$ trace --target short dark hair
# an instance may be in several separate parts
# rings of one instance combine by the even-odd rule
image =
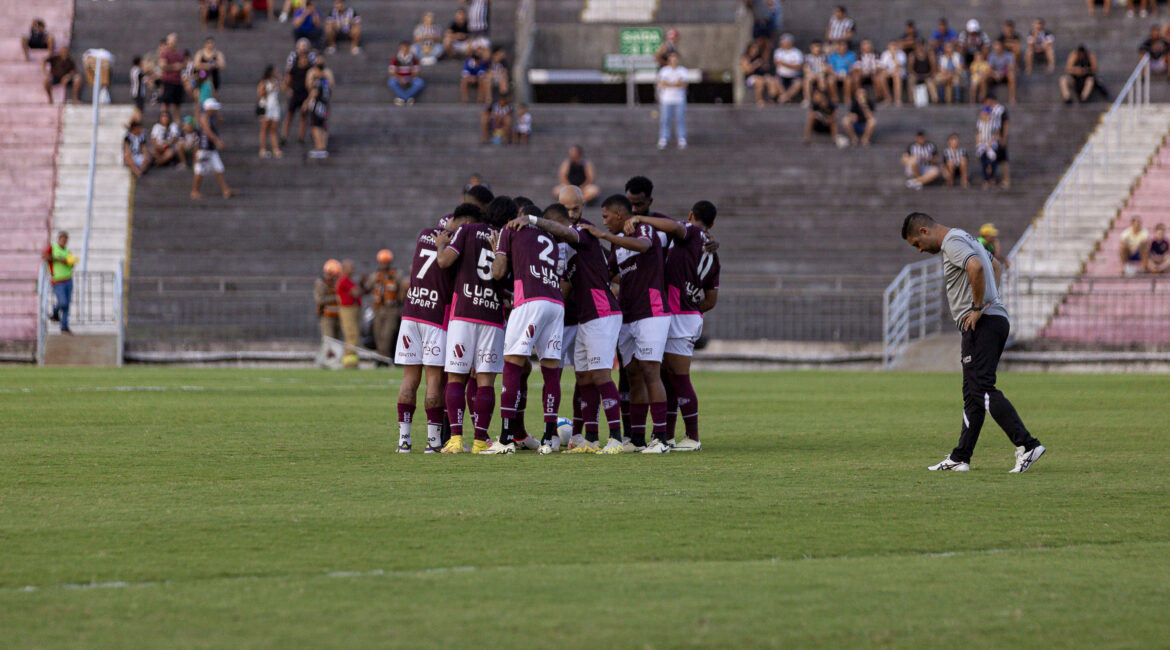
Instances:
[[[708,228],[712,227],[716,218],[717,212],[716,206],[708,200],[700,200],[694,204],[691,211],[699,222]]]
[[[545,209],[542,216],[547,219],[550,219],[558,221],[569,221],[569,215],[566,207],[558,202],[550,205]]]
[[[520,208],[520,213],[525,216],[531,216],[540,217],[543,215],[543,211],[539,207],[534,204],[529,204],[525,205]]]
[[[518,206],[521,209],[525,207],[530,205],[534,205],[534,201],[529,198],[525,196],[517,196],[512,199]]]
[[[810,42],[810,46],[813,45],[822,45],[822,41],[819,39],[815,39]]]
[[[602,208],[612,210],[620,207],[627,215],[632,213],[632,204],[628,198],[622,194],[613,194],[604,200],[602,204]],[[627,192],[629,186],[627,183]],[[633,192],[637,194],[641,192]]]
[[[480,207],[472,203],[465,202],[456,207],[452,215],[454,219],[470,217],[474,221],[481,221],[483,217],[483,213]]]
[[[486,206],[494,199],[494,195],[488,188],[483,185],[475,185],[464,190],[464,195],[472,199],[482,206]]]
[[[624,188],[626,193],[637,195],[643,195],[650,199],[652,195],[654,184],[647,178],[643,176],[636,176],[629,179]]]
[[[902,226],[902,238],[906,239],[918,229],[924,227],[929,227],[936,224],[935,220],[930,216],[921,212],[912,212],[906,216]]]
[[[501,228],[518,215],[519,209],[516,203],[511,197],[504,195],[498,195],[492,199],[485,210],[485,222],[490,226],[494,228]]]

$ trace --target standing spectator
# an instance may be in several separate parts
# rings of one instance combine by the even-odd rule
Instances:
[[[958,134],[951,134],[948,138],[947,145],[942,154],[943,163],[941,170],[943,178],[948,186],[955,186],[956,182],[964,189],[968,188],[968,154],[960,145],[960,138]]]
[[[1046,30],[1044,20],[1038,18],[1033,21],[1031,30],[1027,38],[1028,53],[1024,61],[1026,74],[1031,74],[1034,61],[1039,58],[1043,58],[1047,65],[1047,72],[1051,75],[1055,70],[1055,61],[1054,36],[1050,31]]]
[[[915,139],[908,147],[906,151],[902,156],[902,161],[907,179],[905,184],[908,189],[921,190],[923,186],[931,183],[938,179],[941,173],[938,163],[936,146],[931,142],[927,141],[924,131],[918,130]]]
[[[351,54],[356,55],[360,53],[361,49],[360,45],[361,41],[362,27],[361,18],[353,8],[348,6],[344,0],[334,0],[333,8],[325,23],[324,31],[327,45],[326,53],[334,53],[336,49],[336,43],[339,38],[348,38],[351,43]]]
[[[161,104],[173,115],[180,115],[185,92],[182,77],[188,58],[185,53],[177,49],[177,34],[171,32],[165,39],[160,56],[160,75],[159,79],[162,84]]]
[[[1087,49],[1082,43],[1074,51],[1070,53],[1066,62],[1066,74],[1059,79],[1059,86],[1062,98],[1065,104],[1071,104],[1074,97],[1081,102],[1087,102],[1092,94],[1095,85],[1097,69],[1097,57]]]
[[[377,252],[377,272],[366,276],[362,284],[364,292],[373,296],[372,303],[374,316],[373,331],[376,349],[379,355],[390,358],[394,357],[394,349],[402,316],[402,301],[409,283],[408,280],[400,278],[397,271],[392,265],[394,258],[393,253],[388,249],[383,249]],[[378,365],[387,365],[382,361]]]
[[[828,77],[829,81],[829,94],[832,101],[837,102],[839,98],[852,98],[852,69],[857,60],[855,53],[850,50],[846,41],[840,40],[835,43],[835,50],[827,58],[829,69]]]
[[[680,53],[677,47],[679,37],[679,33],[677,29],[672,28],[667,30],[666,34],[666,38],[656,51],[654,56],[657,64],[661,67],[668,65],[670,54]]]
[[[521,145],[527,145],[532,128],[532,116],[526,104],[520,103],[517,108],[516,123],[515,133],[516,131],[516,144]]]
[[[308,118],[306,104],[309,94],[307,83],[308,72],[316,65],[318,55],[310,49],[311,45],[308,39],[301,38],[297,41],[295,49],[288,57],[286,63],[284,86],[291,93],[281,132],[281,144],[287,141],[289,130],[295,115],[300,117],[298,136],[298,142],[304,143],[306,127]]]
[[[212,98],[204,102],[200,116],[199,143],[199,148],[195,158],[193,187],[190,198],[197,200],[202,198],[200,191],[202,177],[210,173],[215,174],[224,198],[230,198],[233,194],[224,177],[224,167],[218,151],[224,147],[223,141],[218,136],[219,111],[222,107],[216,99]]]
[[[490,21],[490,6],[491,0],[461,0],[461,3],[466,6],[470,36],[473,41],[481,40],[489,43]]]
[[[509,80],[509,65],[506,57],[506,53],[503,47],[497,47],[492,49],[489,62],[488,73],[488,81],[491,95],[497,94],[510,93]]]
[[[936,89],[941,87],[943,100],[947,103],[958,102],[961,88],[963,84],[964,66],[962,55],[956,51],[953,42],[948,42],[943,45],[942,53],[938,57],[934,82]]]
[[[992,72],[992,68],[990,64],[981,52],[977,52],[968,69],[969,87],[969,100],[971,103],[982,102],[988,84],[988,80]]]
[[[419,76],[419,66],[418,61],[409,41],[401,41],[397,52],[389,67],[388,74],[388,86],[396,96],[395,104],[399,106],[413,105],[415,98],[425,85],[423,81]]]
[[[879,60],[879,66],[875,84],[879,90],[879,94],[885,97],[885,103],[889,105],[891,98],[896,106],[902,107],[903,85],[906,74],[907,55],[899,48],[897,41],[891,41]]]
[[[869,147],[871,137],[876,127],[876,120],[874,116],[874,103],[869,98],[865,89],[861,87],[857,87],[851,102],[850,109],[842,118],[842,126],[854,146]]]
[[[752,36],[753,40],[762,38],[771,44],[781,28],[782,18],[782,10],[780,0],[745,0],[745,4],[752,11],[753,21]]]
[[[877,81],[880,69],[878,56],[874,49],[872,41],[865,39],[861,42],[860,52],[857,60],[852,67],[851,73],[852,77],[852,89],[856,89],[866,85],[873,87],[877,86]],[[886,99],[884,93],[877,93],[877,99],[881,100]],[[854,97],[855,92],[849,96]]]
[[[922,40],[917,30],[915,22],[912,20],[905,21],[903,34],[896,39],[897,47],[908,57],[915,48]]]
[[[562,161],[558,169],[558,184],[553,190],[554,197],[558,197],[568,187],[576,186],[582,191],[583,201],[587,204],[595,200],[600,194],[600,188],[596,183],[595,169],[592,161],[584,157],[583,149],[578,145],[572,145],[569,150],[568,158]]]
[[[931,48],[935,55],[941,54],[945,44],[957,41],[958,35],[954,30],[949,27],[947,19],[944,17],[940,18],[936,29],[931,35]]]
[[[1006,49],[1003,41],[995,41],[992,46],[992,51],[986,62],[990,65],[990,73],[986,78],[982,91],[985,95],[988,88],[1006,83],[1009,91],[1009,104],[1016,104],[1016,75],[1017,61],[1015,55]]]
[[[281,90],[281,83],[274,66],[270,64],[265,68],[262,78],[257,85],[258,112],[262,110],[260,117],[259,146],[259,158],[275,157],[280,159],[283,155],[279,143],[279,126],[281,118],[282,106],[280,94]]]
[[[149,75],[148,70],[148,64],[144,63],[141,56],[134,56],[132,62],[132,66],[129,73],[130,91],[130,96],[135,108],[132,119],[142,120],[145,107],[148,82]]]
[[[667,65],[658,70],[657,80],[660,120],[657,147],[661,151],[667,146],[673,125],[679,149],[685,149],[687,145],[686,116],[686,99],[688,70],[679,64],[679,54],[673,51],[669,56]]]
[[[320,159],[327,158],[329,105],[334,91],[334,77],[331,69],[327,67],[324,57],[319,57],[314,66],[309,72],[306,79],[309,95],[306,101],[306,108],[309,118],[314,149],[308,152],[308,157]]]
[[[52,87],[58,85],[62,85],[64,89],[63,102],[68,104],[70,92],[74,103],[79,102],[79,97],[81,86],[81,78],[78,72],[76,64],[71,55],[68,46],[62,46],[44,60],[44,87],[47,94],[49,103],[53,104]]]
[[[481,144],[485,145],[491,142],[498,144],[512,144],[513,107],[510,102],[510,93],[502,93],[490,104],[485,107],[481,114]]]
[[[778,103],[783,104],[794,100],[802,89],[802,76],[804,57],[801,51],[794,46],[794,37],[790,34],[781,35],[780,47],[775,50],[773,57],[778,87],[774,88]]]
[[[1022,40],[1014,25],[1014,21],[1009,19],[1004,21],[1000,35],[996,40],[1002,43],[1005,49],[1013,55],[1018,64],[1022,62],[1023,54]]]
[[[107,50],[99,48],[86,49],[82,56],[82,67],[85,82],[91,87],[92,92],[99,92],[97,83],[101,83],[99,97],[101,103],[111,103],[111,98],[109,90],[112,71],[113,55]],[[97,74],[97,66],[100,59],[102,64],[101,73],[101,79],[95,83],[95,78]]]
[[[317,358],[317,365],[327,365],[330,347],[326,339],[337,339],[339,331],[339,313],[338,296],[336,290],[337,279],[341,272],[341,263],[334,259],[329,259],[324,264],[321,276],[315,279],[313,291],[320,333],[322,338],[321,350]]]
[[[151,128],[149,143],[149,155],[154,166],[160,166],[183,160],[182,154],[179,152],[178,145],[181,135],[179,127],[172,119],[170,113],[166,111],[162,111],[159,116],[159,121]],[[132,124],[139,120],[132,120]]]
[[[1155,73],[1166,74],[1168,67],[1167,63],[1170,58],[1170,47],[1164,39],[1158,26],[1155,25],[1150,28],[1149,38],[1142,42],[1138,49],[1139,55],[1148,54],[1150,59],[1150,69],[1151,73]]]
[[[1010,263],[1006,256],[1001,251],[1000,241],[998,238],[998,230],[993,223],[984,223],[980,228],[978,242],[988,253],[991,258],[999,262],[999,267],[994,269],[995,281],[998,287],[1001,283],[1002,269],[1010,268]]]
[[[804,57],[803,76],[803,97],[802,106],[807,108],[810,104],[813,91],[828,92],[830,83],[827,78],[829,70],[822,48],[822,44],[819,40],[815,40],[810,43],[809,53]]]
[[[1142,266],[1150,236],[1147,230],[1143,228],[1140,216],[1134,215],[1131,219],[1130,227],[1125,229],[1120,236],[1119,254],[1123,275],[1134,275]]]
[[[304,5],[294,13],[292,22],[293,26],[292,35],[295,41],[305,37],[315,46],[319,46],[323,31],[323,19],[313,0],[304,0]]]
[[[419,59],[422,65],[432,65],[444,55],[443,38],[443,31],[434,21],[434,13],[428,11],[423,15],[421,23],[417,25],[413,31],[413,50],[415,57]]]
[[[976,154],[980,160],[984,181],[983,188],[988,189],[996,184],[996,175],[999,162],[999,135],[992,121],[992,111],[989,107],[985,106],[980,109],[976,129]]]
[[[487,53],[478,48],[473,50],[471,56],[467,58],[461,71],[460,90],[461,102],[465,103],[469,102],[469,90],[473,85],[476,89],[477,103],[487,103],[490,93],[491,85],[488,76],[488,68]]]
[[[35,18],[32,22],[29,31],[27,35],[22,36],[22,49],[25,61],[29,61],[29,50],[34,49],[39,49],[46,50],[50,55],[55,51],[54,40],[52,35],[47,31],[45,22],[39,18]]]
[[[973,62],[975,53],[982,53],[985,57],[988,55],[991,42],[987,34],[981,30],[979,22],[974,19],[969,19],[966,24],[966,29],[958,38],[958,44],[963,55],[964,64],[968,66]]]
[[[815,89],[812,94],[804,131],[803,144],[808,145],[811,141],[811,136],[813,132],[829,134],[835,142],[838,136],[835,105],[829,99],[825,92]]]
[[[60,321],[60,331],[65,334],[71,334],[68,318],[73,288],[72,275],[77,259],[67,248],[69,236],[66,231],[59,231],[56,242],[47,247],[42,256],[48,266],[52,289],[55,299],[55,305],[52,313],[51,320]]]
[[[199,76],[201,84],[210,80],[211,91],[217,91],[220,86],[220,72],[226,67],[226,60],[222,52],[216,48],[214,39],[209,37],[205,39],[203,47],[194,55],[194,67]],[[200,97],[201,102],[208,97]],[[210,96],[214,96],[214,92],[210,92]]]
[[[851,49],[855,30],[855,22],[848,15],[845,7],[838,5],[834,10],[830,17],[825,34],[825,42],[832,46],[842,42],[846,44],[846,49]]]
[[[929,102],[938,102],[937,92],[934,80],[938,76],[934,58],[923,43],[918,43],[907,61],[907,81],[915,106],[924,106]]]
[[[360,343],[360,320],[362,288],[354,282],[352,277],[355,271],[353,260],[346,259],[341,262],[341,272],[336,282],[336,293],[338,298],[340,327],[347,347],[342,359],[344,368],[357,368],[358,364],[357,350]]]
[[[1161,274],[1170,271],[1170,242],[1166,237],[1164,225],[1160,223],[1155,226],[1154,233],[1147,246],[1147,252],[1143,267],[1146,272],[1154,274]]]
[[[463,57],[469,56],[472,52],[469,27],[466,10],[461,8],[456,10],[453,20],[444,34],[443,50]]]
[[[141,178],[151,166],[152,161],[147,144],[147,138],[143,131],[141,121],[131,121],[123,138],[123,163],[132,173],[137,178]]]
[[[193,117],[189,116],[184,116],[182,120],[181,133],[180,138],[176,145],[179,157],[185,166],[190,167],[196,159],[201,139],[200,131],[198,131]]]
[[[771,99],[777,95],[778,84],[776,78],[767,72],[767,63],[761,52],[761,45],[759,41],[752,41],[748,46],[740,62],[741,69],[744,75],[746,87],[754,91],[757,106],[763,106],[766,99]]]

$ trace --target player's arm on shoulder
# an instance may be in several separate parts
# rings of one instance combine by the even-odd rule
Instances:
[[[575,245],[579,243],[579,237],[577,232],[573,229],[551,220],[542,218],[537,218],[533,225],[550,234],[560,241],[571,245]]]
[[[445,231],[441,231],[435,235],[435,240],[437,256],[436,261],[440,268],[450,268],[458,259],[460,254],[458,250],[450,246],[453,238],[451,234]],[[458,229],[455,234],[459,235]]]
[[[705,313],[711,310],[716,306],[718,298],[718,288],[713,288],[705,291],[704,296],[697,309],[702,313]]]
[[[637,220],[637,223],[646,224],[656,229],[664,232],[676,240],[680,240],[684,239],[687,233],[686,224],[669,218],[665,218],[648,216],[638,216],[633,218],[629,221]]]
[[[507,275],[509,268],[509,259],[507,253],[496,250],[492,265],[492,274],[494,279],[498,281],[503,279]]]

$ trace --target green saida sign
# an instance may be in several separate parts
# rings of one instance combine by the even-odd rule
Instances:
[[[655,53],[663,41],[663,33],[661,29],[656,27],[638,27],[634,28],[621,28],[619,38],[620,54],[651,55]]]

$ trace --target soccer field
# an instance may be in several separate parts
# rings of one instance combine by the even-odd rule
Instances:
[[[1170,408],[1166,376],[1002,375],[1000,385],[1049,452],[1025,475],[1010,475],[1013,447],[989,418],[969,474],[926,472],[954,446],[961,414],[958,374],[798,373],[698,373],[694,379],[702,402],[703,452],[665,455],[448,456],[394,453],[397,372],[164,369],[79,370],[11,368],[0,368],[0,646],[7,647],[805,647],[1166,647],[1170,634],[1170,510],[1167,497]]]

